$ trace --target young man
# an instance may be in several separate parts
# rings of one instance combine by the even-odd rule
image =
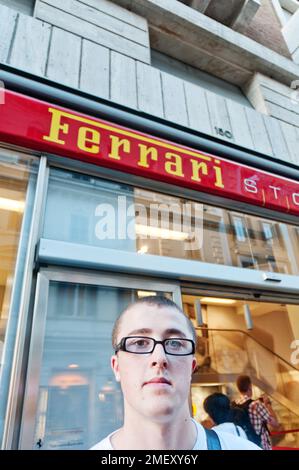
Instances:
[[[263,396],[257,400],[252,399],[253,394],[251,378],[247,375],[242,375],[237,378],[236,384],[241,396],[236,402],[236,404],[240,405],[248,412],[251,423],[256,433],[261,439],[261,445],[264,450],[272,450],[272,447],[270,435],[267,425],[269,425],[275,428],[279,428],[280,427],[275,413],[272,408],[270,399],[267,396]]]
[[[188,400],[192,373],[196,365],[195,352],[196,333],[191,322],[177,305],[169,299],[158,296],[143,297],[131,305],[121,314],[114,326],[112,341],[115,352],[111,359],[111,364],[116,380],[120,382],[124,398],[124,426],[108,436],[91,449],[96,450],[104,450],[147,449],[156,450],[171,449],[175,450],[184,449],[207,449],[207,438],[204,428],[191,418]],[[218,433],[221,449],[260,449],[246,440],[224,433]]]

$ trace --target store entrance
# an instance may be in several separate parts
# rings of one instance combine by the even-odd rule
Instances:
[[[231,298],[202,293],[198,290],[198,294],[189,292],[182,295],[183,308],[185,312],[197,326],[198,341],[196,355],[198,366],[193,378],[192,393],[193,412],[197,420],[206,424],[207,417],[203,410],[202,404],[205,397],[214,392],[223,392],[232,400],[236,399],[238,393],[235,384],[238,375],[245,374],[250,376],[254,385],[255,398],[265,393],[270,396],[273,404],[283,428],[288,430],[299,429],[299,348],[297,332],[299,327],[299,305],[287,303],[278,300],[274,302],[243,300],[235,296]],[[280,445],[299,445],[299,432],[280,435]]]
[[[299,429],[299,374],[297,360],[299,356],[293,346],[296,339],[295,330],[298,325],[299,307],[294,303],[262,301],[257,302],[243,296],[227,296],[198,289],[186,289],[176,281],[165,281],[158,279],[84,270],[52,267],[40,269],[37,279],[21,427],[19,445],[20,449],[87,449],[121,425],[123,419],[122,394],[110,368],[110,357],[112,353],[111,334],[115,319],[128,304],[142,296],[153,294],[162,294],[168,296],[181,306],[196,326],[198,339],[196,354],[198,366],[193,378],[191,392],[194,416],[199,421],[204,421],[202,402],[205,396],[213,391],[221,391],[233,397],[236,392],[234,385],[237,375],[247,373],[252,377],[257,395],[267,392],[271,397],[286,429]],[[293,439],[292,434],[288,433],[286,438]]]
[[[44,268],[38,274],[24,404],[19,447],[23,449],[87,449],[120,426],[123,420],[122,394],[119,386],[115,381],[110,365],[110,358],[113,353],[111,343],[112,328],[115,320],[128,304],[141,297],[152,294],[164,294],[181,305],[180,288],[176,282],[164,282],[153,279],[80,270]]]

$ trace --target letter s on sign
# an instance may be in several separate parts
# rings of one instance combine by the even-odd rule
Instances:
[[[256,185],[256,181],[249,179],[244,179],[244,182],[245,190],[252,193],[257,193],[258,191],[258,189]]]

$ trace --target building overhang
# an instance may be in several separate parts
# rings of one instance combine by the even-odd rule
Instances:
[[[228,2],[221,2],[217,0],[178,0],[189,6],[215,20],[230,27],[235,30],[239,30],[249,25],[261,5],[261,0],[232,0]]]
[[[116,3],[146,18],[148,22],[152,48],[221,78],[242,87],[257,71],[289,86],[295,80],[299,78],[299,66],[290,60],[262,45],[192,8],[178,1],[172,0],[116,0]]]

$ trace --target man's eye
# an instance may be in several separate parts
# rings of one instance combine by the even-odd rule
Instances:
[[[168,346],[174,349],[179,349],[183,346],[182,341],[178,340],[171,340],[168,342]]]
[[[146,346],[148,343],[148,341],[144,340],[137,340],[134,344],[140,347]]]
[[[148,346],[149,342],[148,340],[144,339],[134,339],[136,340],[131,340],[129,343],[130,346],[140,347],[140,348]]]

